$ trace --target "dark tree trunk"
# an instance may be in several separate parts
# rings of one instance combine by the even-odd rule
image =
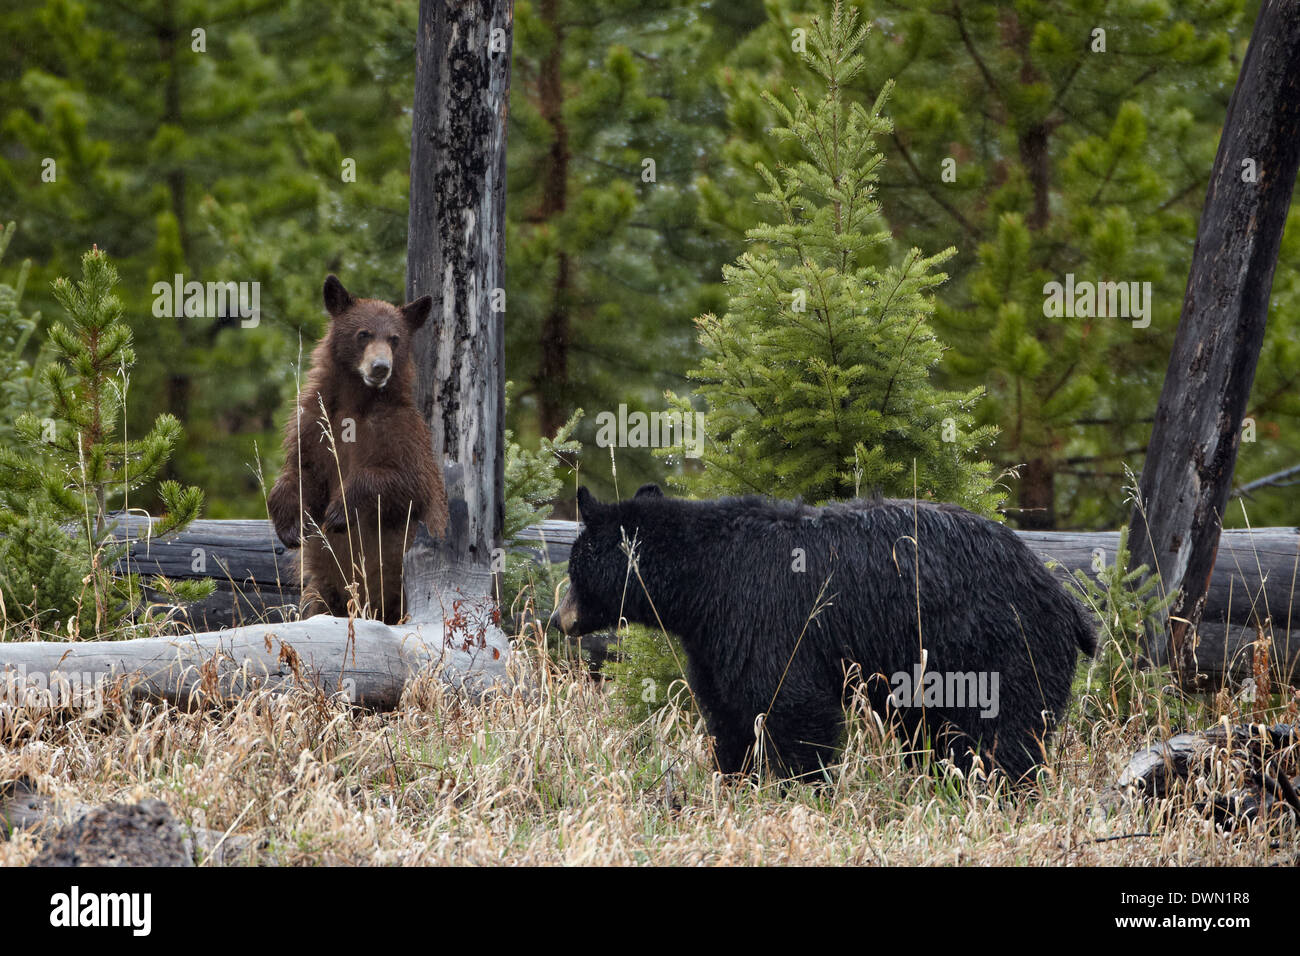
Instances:
[[[189,36],[189,28],[181,29],[177,22],[177,11],[174,2],[167,2],[163,8],[164,23],[157,28],[161,59],[167,63],[167,76],[164,91],[164,111],[160,122],[180,129],[184,128],[180,75],[182,56],[189,56],[189,50],[182,51],[182,45]],[[188,267],[191,248],[185,201],[186,175],[184,166],[178,165],[167,173],[167,181],[173,215],[176,219],[183,259]]]
[[[1018,142],[1019,154],[1032,190],[1032,206],[1026,218],[1026,225],[1037,240],[1048,229],[1051,219],[1051,155],[1050,146],[1051,126],[1045,121],[1031,125],[1020,134]],[[1019,483],[1017,523],[1025,530],[1049,530],[1055,527],[1056,518],[1054,509],[1056,461],[1050,456],[1050,442],[1046,448],[1040,447],[1041,454],[1027,460]],[[1032,30],[1026,28],[1018,16],[1009,15],[1010,36],[1021,57],[1020,81],[1024,83],[1040,82],[1042,77],[1034,66],[1031,48]],[[1043,340],[1043,345],[1050,349],[1052,343]]]
[[[1131,518],[1132,563],[1150,565],[1169,589],[1182,589],[1171,614],[1167,646],[1149,649],[1156,661],[1170,661],[1186,684],[1195,683],[1195,647],[1189,636],[1200,621],[1239,445],[1240,431],[1264,334],[1274,268],[1300,162],[1300,0],[1264,0],[1228,110],[1196,242],[1185,299],[1140,483],[1140,501]],[[1254,161],[1256,182],[1244,181],[1246,160]]]
[[[552,140],[543,181],[543,191],[538,216],[542,222],[551,222],[563,214],[567,206],[567,190],[570,158],[568,129],[564,116],[564,96],[562,72],[564,37],[558,14],[558,0],[541,0],[540,17],[550,30],[554,42],[541,64],[538,80],[539,111],[552,130]],[[540,337],[540,357],[535,385],[539,409],[539,426],[541,434],[552,437],[567,419],[568,358],[570,341],[569,302],[570,266],[567,252],[562,249],[558,252],[551,304],[544,319]]]
[[[183,37],[177,22],[175,3],[168,2],[163,9],[164,21],[157,33],[161,59],[168,64],[163,94],[164,109],[159,124],[183,129],[185,125],[180,77]],[[184,166],[176,165],[165,176],[171,211],[176,221],[182,261],[189,278],[195,278],[190,267],[191,239],[189,234],[186,205],[186,172]],[[193,381],[186,362],[173,364],[173,370],[166,380],[167,411],[181,422],[188,422]],[[188,352],[195,317],[186,316],[183,301],[175,304],[177,310],[176,325],[181,340],[183,353]],[[163,466],[159,480],[180,478],[176,460],[170,458]]]
[[[1033,194],[1033,206],[1026,223],[1032,232],[1039,233],[1045,231],[1050,221],[1050,174],[1051,170],[1048,125],[1041,123],[1031,127],[1020,137],[1019,148],[1022,162],[1028,174]]]
[[[1026,463],[1019,485],[1018,502],[1020,510],[1016,514],[1016,519],[1020,527],[1027,530],[1049,530],[1055,527],[1054,496],[1055,465],[1049,460],[1044,458],[1034,458]]]
[[[446,466],[450,519],[446,541],[434,543],[423,531],[405,561],[407,600],[413,619],[420,620],[425,609],[449,603],[459,592],[477,597],[491,592],[492,555],[500,546],[504,520],[504,312],[493,310],[494,293],[504,296],[505,151],[513,12],[513,0],[421,0],[416,50],[407,277],[407,300],[429,293],[435,300],[431,318],[414,342],[417,365],[416,400],[432,430],[435,453]]]
[[[568,356],[570,337],[568,306],[569,264],[567,253],[559,252],[552,304],[544,320],[541,334],[539,368],[536,383],[539,411],[539,430],[542,435],[553,437],[567,420],[565,396],[568,379]]]

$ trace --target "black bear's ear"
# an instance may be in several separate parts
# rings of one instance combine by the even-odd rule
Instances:
[[[346,289],[336,275],[330,273],[325,280],[323,288],[324,304],[331,317],[336,317],[347,311],[354,303],[354,298]]]
[[[639,488],[633,497],[638,498],[647,497],[660,498],[664,497],[663,492],[657,484],[653,483],[647,483]]]
[[[424,295],[402,307],[401,311],[405,320],[412,331],[419,329],[426,321],[431,313],[432,305],[432,299],[430,295]]]
[[[590,524],[602,506],[588,490],[584,485],[578,489],[577,496],[578,516],[583,523]]]

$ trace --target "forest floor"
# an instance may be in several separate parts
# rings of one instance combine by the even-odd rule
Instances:
[[[638,723],[630,719],[608,681],[594,679],[580,663],[557,661],[526,643],[511,664],[532,690],[469,700],[432,677],[411,683],[402,708],[383,715],[357,713],[344,703],[307,692],[253,698],[193,714],[154,704],[109,705],[99,716],[61,716],[0,706],[0,783],[22,779],[58,801],[94,804],[160,798],[185,825],[219,831],[247,849],[229,861],[267,865],[598,864],[1181,865],[1295,864],[1300,829],[1289,813],[1226,832],[1186,792],[1152,803],[1117,800],[1110,789],[1135,751],[1168,734],[1165,728],[1084,720],[1076,712],[1064,724],[1036,789],[1010,797],[980,778],[959,786],[939,772],[922,772],[906,759],[905,748],[866,720],[852,720],[841,763],[829,769],[824,785],[786,785],[725,778],[713,773],[703,721],[673,703]],[[0,845],[0,865],[23,865],[39,854],[43,838],[20,830]]]

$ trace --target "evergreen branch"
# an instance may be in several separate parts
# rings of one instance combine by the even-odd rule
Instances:
[[[930,188],[924,184],[925,180],[910,153],[897,133],[896,131],[890,136],[915,178],[915,184],[938,205],[946,212],[976,241],[981,241],[981,232],[954,206]]]

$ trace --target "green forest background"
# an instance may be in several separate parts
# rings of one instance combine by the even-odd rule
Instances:
[[[163,411],[182,421],[186,433],[163,477],[204,489],[209,518],[264,515],[256,461],[269,476],[278,468],[279,429],[293,401],[298,365],[325,327],[320,281],[335,271],[355,293],[403,299],[416,0],[320,3],[237,0],[46,1],[4,6],[0,19],[0,223],[18,223],[0,270],[0,284],[17,285],[22,260],[31,260],[21,305],[0,300],[0,442],[18,415],[43,401],[24,374],[43,336],[22,334],[24,318],[57,319],[52,280],[79,273],[79,257],[94,244],[112,255],[137,354],[126,410],[132,433],[143,434]],[[955,245],[932,321],[946,349],[937,375],[951,389],[985,388],[974,423],[998,429],[987,453],[995,473],[1022,464],[1008,485],[1008,518],[1021,527],[1114,528],[1128,520],[1124,466],[1138,473],[1172,343],[1219,132],[1259,3],[880,1],[854,4],[873,25],[847,97],[868,107],[891,78],[879,189],[884,265],[915,247],[930,255]],[[759,222],[757,163],[788,161],[790,144],[767,135],[779,119],[760,93],[791,88],[800,76],[791,33],[827,5],[786,0],[516,0],[508,149],[506,361],[513,391],[508,426],[523,445],[534,445],[583,407],[581,480],[602,498],[615,493],[610,454],[593,443],[598,411],[666,409],[665,391],[690,396],[700,358],[694,318],[728,308],[721,269],[746,248],[745,233]],[[1248,412],[1254,424],[1238,460],[1237,485],[1300,464],[1300,243],[1293,212],[1275,277],[1267,334]],[[1121,319],[1050,319],[1043,315],[1043,283],[1072,273],[1081,280],[1151,281],[1155,305],[1148,329]],[[188,280],[260,282],[262,321],[154,319],[152,284],[179,272]],[[617,485],[622,494],[690,465],[639,449],[618,450]],[[1246,504],[1252,525],[1300,524],[1300,495],[1286,486],[1256,490]],[[1106,52],[1088,49],[1091,30],[1106,28]],[[56,180],[42,181],[44,158],[56,159]],[[1235,500],[1224,523],[1242,525]]]

